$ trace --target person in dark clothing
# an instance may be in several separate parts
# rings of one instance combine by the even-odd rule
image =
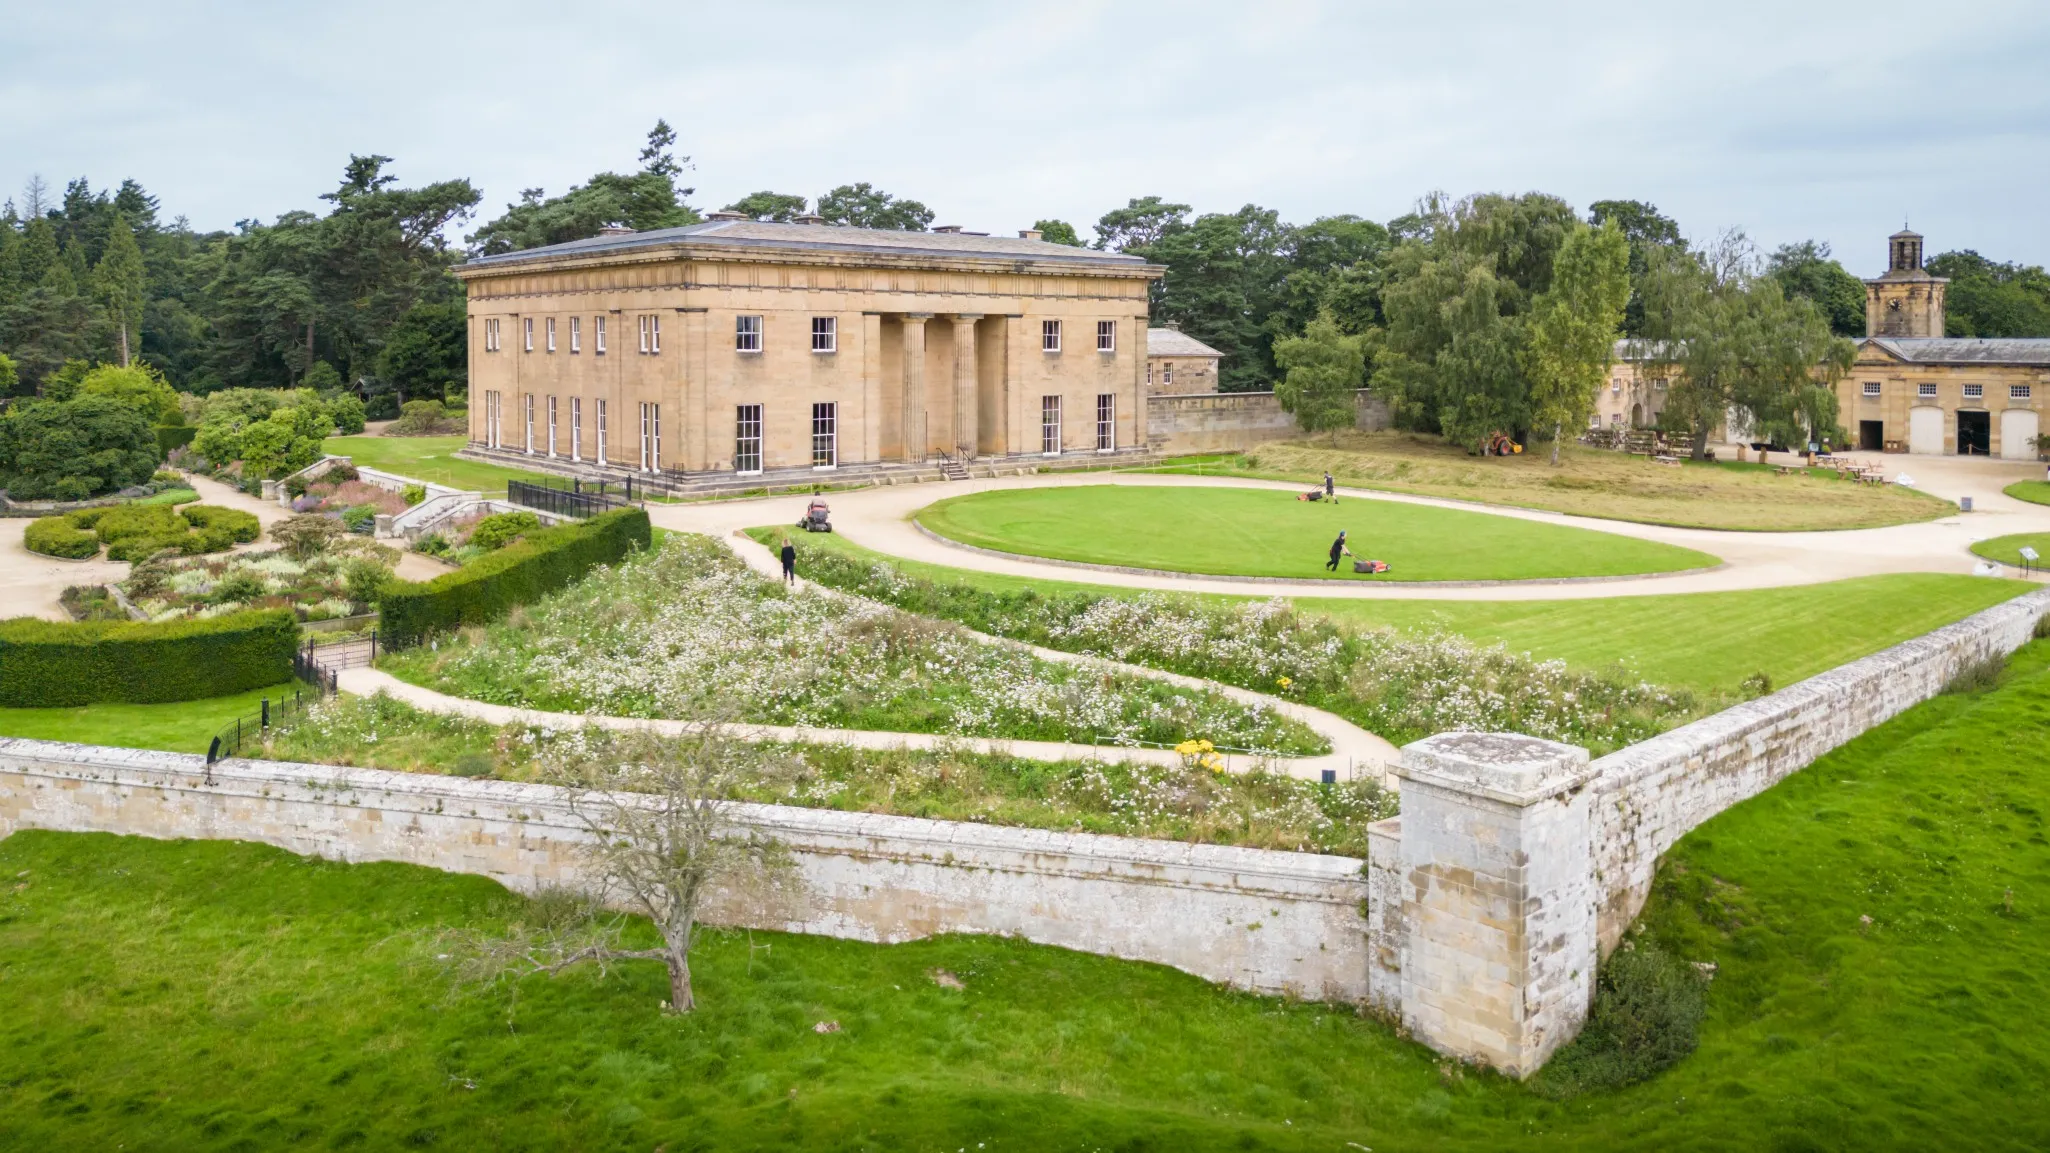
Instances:
[[[794,570],[796,555],[796,551],[790,538],[786,536],[782,542],[779,556],[786,585],[794,584],[795,575]]]
[[[1327,501],[1335,504],[1335,484],[1332,476],[1327,470],[1323,476],[1325,496]]]
[[[1325,567],[1330,571],[1337,572],[1339,567],[1341,556],[1348,556],[1352,555],[1346,543],[1346,532],[1342,529],[1337,538],[1330,547],[1329,560]]]

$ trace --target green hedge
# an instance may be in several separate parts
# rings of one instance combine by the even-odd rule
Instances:
[[[130,504],[108,509],[81,510],[68,515],[76,526],[94,528],[100,540],[107,542],[109,559],[138,562],[166,548],[187,556],[224,551],[236,544],[257,539],[261,524],[253,514],[220,506],[192,505],[177,510],[167,505]]]
[[[33,520],[26,528],[24,538],[25,547],[33,552],[70,559],[83,559],[95,556],[101,545],[95,534],[75,526],[67,516],[60,515]]]
[[[68,707],[103,702],[150,703],[211,698],[276,684],[290,679],[300,629],[291,611],[273,609],[156,623],[104,621],[61,623],[32,618],[0,619],[0,707]]]
[[[160,449],[167,456],[177,449],[190,444],[198,431],[197,426],[189,426],[171,427],[160,426],[155,429]]]
[[[423,583],[394,581],[379,598],[380,636],[392,649],[410,646],[433,634],[495,619],[515,606],[528,603],[579,579],[594,566],[613,563],[650,544],[651,528],[646,512],[628,508],[599,516],[587,521],[534,531],[502,549],[476,559],[459,570]]]

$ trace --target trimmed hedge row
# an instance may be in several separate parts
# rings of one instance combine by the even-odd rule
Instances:
[[[160,449],[167,456],[178,448],[190,445],[198,430],[196,426],[187,425],[174,427],[158,426],[156,430]]]
[[[258,518],[251,513],[219,506],[189,505],[177,510],[168,505],[129,504],[107,508],[81,510],[66,515],[70,523],[80,528],[93,528],[99,540],[106,543],[111,560],[140,561],[166,548],[188,556],[224,551],[236,544],[255,540],[261,532]]]
[[[0,707],[69,707],[101,702],[150,703],[211,698],[289,681],[300,630],[292,611],[272,609],[162,622],[92,621],[66,624],[31,618],[0,619]]]
[[[25,528],[24,541],[25,547],[32,552],[69,559],[87,559],[95,556],[100,548],[100,541],[94,533],[76,527],[66,515],[35,519]]]
[[[593,567],[616,562],[651,543],[651,526],[645,510],[624,508],[583,522],[533,531],[509,545],[473,561],[456,571],[427,582],[393,582],[379,598],[380,636],[392,649],[420,643],[429,635],[495,619],[517,605],[528,603],[579,579]]]

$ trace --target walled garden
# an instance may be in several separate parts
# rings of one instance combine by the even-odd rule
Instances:
[[[1219,694],[1056,665],[1019,651],[978,642],[956,628],[888,608],[803,592],[792,594],[749,571],[724,546],[708,538],[672,533],[662,545],[519,611],[507,621],[392,657],[386,667],[404,679],[464,697],[537,708],[629,716],[697,718],[737,709],[737,721],[1112,744],[1145,741],[1172,745],[1194,735],[1231,747],[1287,754],[1324,752],[1323,739],[1265,709],[1237,704]]]

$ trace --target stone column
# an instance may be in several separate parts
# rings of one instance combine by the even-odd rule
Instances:
[[[1527,1077],[1579,1031],[1589,1008],[1598,958],[1597,897],[1588,784],[1593,775],[1585,749],[1516,734],[1446,733],[1407,745],[1397,771],[1401,779],[1399,960],[1401,1016],[1416,1038],[1441,1052],[1486,1063],[1512,1076]]]
[[[922,464],[926,460],[927,448],[925,382],[925,322],[931,318],[932,313],[906,313],[903,318],[902,421],[903,458],[906,463]]]
[[[953,342],[954,442],[956,454],[963,460],[974,459],[977,451],[979,425],[976,323],[983,318],[981,314],[958,314],[953,321]]]

